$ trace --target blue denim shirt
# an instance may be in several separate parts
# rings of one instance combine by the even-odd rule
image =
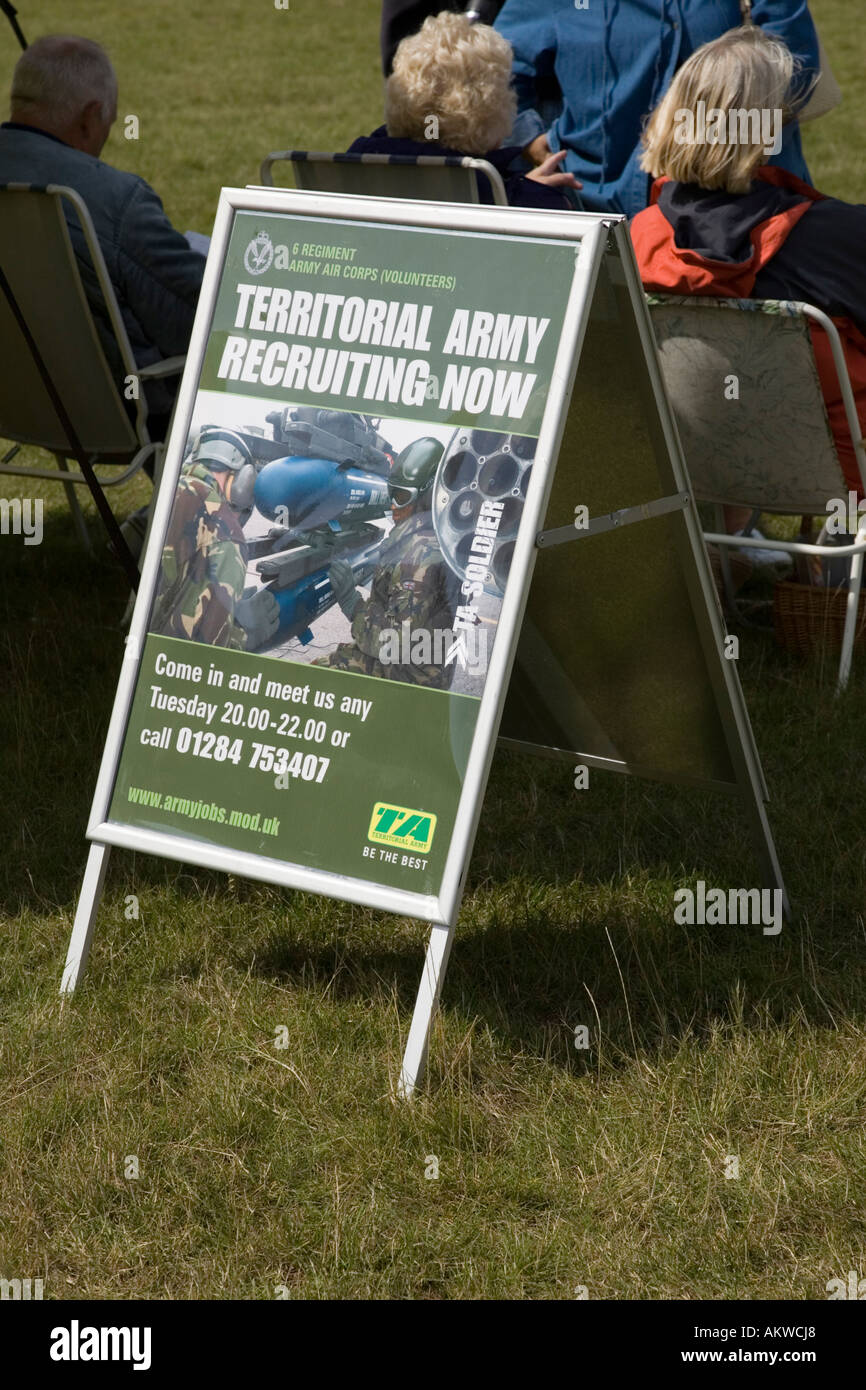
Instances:
[[[0,183],[19,182],[43,186],[50,183],[72,187],[88,206],[137,365],[142,367],[164,356],[186,353],[206,259],[191,249],[183,236],[173,228],[155,191],[140,177],[117,169],[37,129],[9,122],[0,126]],[[122,367],[99,288],[74,211],[67,209],[67,222],[85,290],[110,367],[117,378],[122,380]],[[149,382],[146,394],[151,411],[160,412],[169,409],[177,383]]]
[[[565,165],[583,184],[582,201],[587,210],[610,211],[633,216],[647,205],[651,180],[639,167],[641,122],[664,95],[676,70],[698,47],[741,23],[740,0],[585,0],[585,8],[578,8],[579,0],[507,0],[494,26],[509,40],[514,50],[514,77],[520,115],[508,143],[524,146],[547,129],[552,150],[567,149]],[[753,0],[753,22],[785,41],[803,69],[798,84],[805,85],[819,69],[817,34],[805,0]],[[810,182],[796,123],[786,127],[781,151],[770,160]],[[538,108],[536,82],[556,78],[562,93],[561,107]]]

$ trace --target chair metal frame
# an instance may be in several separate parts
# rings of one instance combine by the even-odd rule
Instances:
[[[272,168],[275,163],[286,162],[292,165],[297,187],[301,189],[310,187],[309,183],[304,184],[304,166],[334,164],[382,166],[386,165],[410,168],[439,167],[461,168],[477,172],[474,182],[475,198],[467,201],[479,202],[477,173],[485,176],[491,187],[494,203],[499,206],[508,206],[504,182],[498,170],[486,160],[469,156],[449,155],[418,156],[377,153],[332,153],[297,150],[275,151],[266,156],[260,167],[260,179],[263,186],[274,187]],[[412,197],[411,192],[400,196]]]
[[[0,199],[20,193],[40,193],[61,203],[64,199],[71,204],[78,220],[106,308],[126,376],[134,376],[143,382],[180,373],[184,368],[185,356],[177,355],[140,368],[136,363],[94,226],[86,203],[74,189],[64,185],[38,185],[8,183],[0,185]],[[17,446],[0,460],[0,474],[44,480],[63,486],[77,532],[85,548],[92,551],[92,544],[75,491],[76,486],[90,486],[82,472],[70,471],[68,461],[73,455],[72,449],[64,453],[51,450],[58,464],[57,469],[15,465],[8,461],[17,451]],[[151,455],[155,455],[157,464],[164,449],[164,441],[151,439],[147,426],[148,409],[144,391],[139,391],[138,398],[134,400],[135,418],[129,421],[133,441],[139,446],[128,464],[113,476],[96,475],[100,489],[119,486],[127,482],[140,470]],[[96,331],[67,229],[66,235],[70,274],[77,278],[85,313],[89,316],[92,328]],[[9,435],[16,446],[40,443]]]
[[[717,531],[704,531],[704,542],[720,546],[724,584],[729,603],[736,609],[727,552],[728,548],[746,549],[755,548],[775,550],[792,555],[815,556],[829,559],[851,557],[851,568],[846,603],[846,612],[836,689],[839,693],[846,687],[850,673],[863,574],[863,556],[866,551],[866,514],[861,517],[854,543],[843,547],[814,542],[777,540],[733,535],[723,530],[722,504],[714,501]],[[863,494],[866,497],[866,447],[838,329],[829,316],[819,308],[801,301],[785,301],[788,317],[801,315],[817,324],[827,335],[860,477]],[[679,296],[652,294],[648,297],[651,319],[654,306],[663,307],[675,303],[678,308],[716,308],[728,310],[754,309],[767,301],[747,301],[699,296]],[[778,514],[801,515],[801,507],[792,508],[781,499],[771,507]],[[847,498],[848,485],[839,464],[839,481],[844,494]],[[731,497],[730,505],[751,505],[749,498],[736,499]],[[835,453],[835,444],[825,413],[825,423]],[[763,504],[757,511],[771,509]]]

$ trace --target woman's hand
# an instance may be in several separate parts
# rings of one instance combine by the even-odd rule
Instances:
[[[551,154],[547,133],[543,132],[530,142],[523,150],[523,156],[535,165],[540,165]]]
[[[551,187],[568,187],[580,190],[583,186],[571,172],[558,170],[557,167],[566,156],[566,150],[560,150],[554,153],[549,153],[538,166],[525,176],[529,179],[534,180]]]

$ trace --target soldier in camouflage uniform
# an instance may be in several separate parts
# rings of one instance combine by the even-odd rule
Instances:
[[[244,590],[248,557],[239,512],[243,514],[251,506],[255,469],[248,446],[233,431],[205,426],[181,471],[162,555],[162,574],[150,630],[155,633],[236,649],[254,649],[275,632],[279,622],[279,607],[269,590]]]
[[[455,668],[442,659],[452,643],[458,581],[444,560],[435,534],[430,507],[434,477],[443,448],[439,441],[425,437],[408,446],[396,460],[388,480],[395,526],[382,545],[368,600],[358,592],[350,565],[344,561],[334,561],[329,570],[331,585],[339,606],[352,625],[352,642],[339,645],[334,652],[313,664],[441,689],[449,689]],[[395,632],[400,654],[411,653],[413,633],[426,631],[429,655],[443,654],[437,664],[402,663],[381,659],[384,650],[382,633]]]

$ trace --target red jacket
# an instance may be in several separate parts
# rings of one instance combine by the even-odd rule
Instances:
[[[781,249],[794,227],[824,195],[780,167],[763,166],[754,177],[800,196],[794,203],[753,226],[748,234],[752,249],[751,256],[740,260],[710,259],[699,252],[676,245],[674,228],[657,202],[668,179],[658,179],[653,186],[650,205],[631,220],[630,231],[644,288],[653,292],[743,298],[752,297],[758,273]],[[864,495],[827,335],[818,324],[809,323],[819,377],[838,454],[849,487]],[[849,317],[832,317],[840,335],[862,430],[866,434],[866,337]]]

